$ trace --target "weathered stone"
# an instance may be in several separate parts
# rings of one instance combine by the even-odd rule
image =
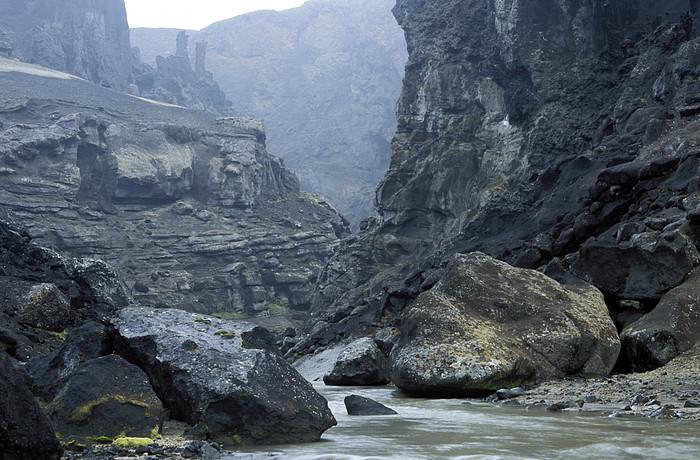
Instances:
[[[54,284],[44,283],[32,287],[26,295],[24,299],[24,304],[19,316],[19,322],[33,327],[56,332],[60,332],[67,328],[73,321],[73,313],[68,299]]]
[[[454,256],[444,276],[433,288],[419,296],[404,312],[400,341],[392,353],[394,363],[392,379],[399,388],[418,394],[471,395],[494,391],[508,384],[512,386],[532,378],[569,374],[607,375],[611,370],[620,350],[619,340],[601,293],[591,286],[564,286],[536,271],[515,268],[480,253]]]
[[[388,166],[391,153],[390,142],[395,130],[395,104],[400,92],[407,47],[402,33],[391,13],[395,0],[358,0],[343,2],[325,0],[319,3],[309,3],[291,10],[236,17],[219,22],[192,34],[193,40],[208,42],[207,61],[222,88],[235,104],[236,111],[264,118],[268,128],[267,148],[273,154],[284,158],[285,162],[299,176],[303,188],[327,197],[350,221],[356,231],[361,219],[374,212],[373,201],[375,188]],[[137,29],[131,31],[132,44],[140,49],[142,57],[149,62],[171,50],[178,31],[171,29]]]
[[[55,351],[47,355],[34,358],[27,365],[27,369],[33,380],[33,393],[47,402],[51,401],[67,382],[73,373],[85,362],[108,354],[110,347],[109,338],[105,326],[95,322],[89,322],[68,332],[62,345]]]
[[[351,395],[344,398],[344,403],[348,414],[355,416],[391,415],[397,415],[398,413],[382,404],[368,398],[357,395]]]
[[[266,305],[292,306],[296,310],[307,311],[317,275],[349,229],[341,216],[328,204],[299,191],[298,179],[279,160],[266,152],[263,121],[250,118],[225,118],[134,98],[46,69],[38,69],[16,61],[0,61],[0,110],[4,123],[0,133],[0,168],[12,168],[13,174],[0,173],[0,204],[12,209],[37,242],[89,259],[103,260],[126,278],[134,291],[128,292],[121,287],[105,285],[90,295],[119,308],[130,302],[129,294],[144,304],[170,306],[209,313],[246,313]],[[72,263],[65,265],[79,284],[98,283],[107,270],[96,262],[90,267]],[[242,261],[258,279],[249,279],[230,267]],[[38,101],[32,109],[2,112],[2,107],[20,107],[29,100]],[[281,329],[292,314],[279,313]],[[278,263],[273,267],[264,262],[273,254]],[[71,103],[53,105],[54,98]],[[291,229],[286,223],[291,220],[299,224]],[[300,239],[291,239],[298,234],[306,235]],[[30,112],[43,119],[33,119]]]
[[[63,451],[51,424],[33,397],[24,380],[12,364],[11,359],[0,346],[0,447],[0,460],[30,460],[43,459],[52,460],[61,458]]]
[[[147,372],[156,392],[170,409],[173,417],[194,424],[200,423],[207,427],[210,438],[224,445],[305,442],[318,440],[323,432],[336,423],[325,399],[280,356],[268,351],[273,337],[250,324],[230,322],[177,310],[163,309],[129,308],[119,311],[113,320],[116,350]]]
[[[650,370],[662,366],[681,353],[690,349],[700,340],[700,272],[696,268],[681,285],[671,290],[663,296],[654,310],[624,328],[620,334],[622,346],[620,360],[618,364],[619,370],[640,372]]]
[[[117,355],[111,355],[94,359],[80,365],[50,404],[48,410],[57,432],[61,437],[78,436],[95,439],[103,437],[113,439],[119,436],[153,438],[158,435],[165,416],[165,411],[150,385],[148,378],[142,370]]]
[[[700,261],[700,255],[690,239],[682,233],[661,234],[657,232],[646,232],[633,236],[630,240],[618,244],[605,241],[588,241],[582,246],[580,259],[573,265],[573,272],[605,292],[623,299],[657,299],[670,289],[679,285],[685,277]]]
[[[324,383],[328,385],[381,385],[389,383],[389,364],[386,357],[371,338],[363,338],[350,343],[339,356],[331,372],[323,377]]]

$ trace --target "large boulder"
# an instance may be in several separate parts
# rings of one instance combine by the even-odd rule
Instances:
[[[651,312],[624,328],[620,334],[622,346],[621,356],[618,365],[621,371],[647,371],[664,365],[679,354],[692,348],[700,339],[700,270],[695,269],[684,283],[668,292]]]
[[[565,286],[534,270],[516,268],[480,253],[457,254],[451,260],[442,279],[432,288],[419,296],[405,311],[399,342],[392,353],[394,363],[392,379],[399,388],[418,394],[457,395],[475,395],[515,386],[529,379],[571,374],[606,375],[612,370],[620,351],[620,342],[601,293],[589,285]]]
[[[50,460],[60,458],[63,451],[50,422],[37,404],[20,373],[15,369],[9,356],[0,348],[0,460],[28,460],[43,459]]]
[[[49,403],[63,387],[76,369],[85,362],[108,354],[110,347],[109,338],[105,326],[95,322],[89,322],[68,332],[65,340],[59,348],[47,355],[37,357],[28,362],[26,367],[34,382],[33,393]]]
[[[274,338],[265,329],[245,323],[235,323],[173,309],[128,308],[120,311],[113,319],[115,349],[147,372],[156,392],[170,409],[172,417],[193,424],[200,424],[207,429],[210,438],[226,446],[242,444],[268,444],[316,441],[322,433],[336,423],[325,399],[296,371],[273,350]]]
[[[688,273],[700,262],[700,255],[690,239],[682,233],[676,231],[671,233],[647,232],[634,235],[627,241],[621,242],[590,240],[583,245],[580,252],[580,258],[572,267],[573,273],[589,282],[606,293],[622,299],[647,300],[660,298],[664,293],[680,284]]]
[[[331,372],[323,377],[324,383],[328,385],[382,385],[390,382],[388,359],[378,347],[374,340],[370,338],[363,338],[350,343],[340,354]]]
[[[142,370],[117,355],[111,355],[88,361],[77,369],[49,406],[49,414],[59,435],[67,439],[73,437],[93,439],[114,439],[120,436],[150,438],[158,436],[166,412],[154,392],[146,375]]]

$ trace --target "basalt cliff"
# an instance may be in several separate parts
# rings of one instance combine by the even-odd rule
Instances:
[[[394,381],[407,390],[425,393],[478,391],[539,376],[607,373],[613,370],[641,370],[661,366],[700,339],[699,300],[696,292],[698,255],[700,136],[700,20],[697,1],[637,1],[399,0],[393,11],[406,36],[409,51],[390,168],[376,191],[376,212],[356,239],[346,242],[321,274],[306,335],[294,350],[299,354],[317,352],[348,337],[371,336],[392,357]]]
[[[267,155],[262,121],[248,118],[221,118],[120,93],[65,74],[11,60],[0,59],[0,205],[12,211],[37,243],[52,246],[76,257],[94,257],[108,262],[121,274],[134,298],[145,304],[228,315],[278,314],[306,310],[319,271],[348,231],[344,220],[327,204],[310,195],[300,193],[297,179],[278,158]]]
[[[298,174],[302,189],[325,196],[348,218],[354,230],[358,229],[361,220],[373,213],[374,190],[388,168],[391,154],[390,143],[396,128],[396,101],[399,95],[406,56],[406,47],[402,32],[391,13],[394,0],[316,0],[286,11],[258,11],[215,23],[199,31],[192,31],[193,42],[205,42],[207,46],[206,62],[237,112],[265,119],[268,151],[284,159],[288,167]],[[158,55],[171,54],[177,29],[133,29],[131,33],[132,45],[140,49],[145,62],[153,62]]]

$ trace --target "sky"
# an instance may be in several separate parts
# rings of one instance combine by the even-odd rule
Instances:
[[[190,29],[198,30],[214,22],[256,10],[268,9],[281,10],[301,6],[305,0],[125,0],[129,25],[131,27],[148,27],[155,28],[160,27]]]

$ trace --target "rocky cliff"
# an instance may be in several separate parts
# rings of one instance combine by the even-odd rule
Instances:
[[[60,249],[74,256],[101,258],[115,266],[135,298],[143,303],[232,316],[251,315],[277,316],[307,309],[316,276],[348,230],[342,218],[325,202],[299,191],[297,178],[279,160],[266,152],[262,121],[246,118],[217,118],[208,114],[133,97],[47,69],[2,59],[0,63],[0,204],[12,210],[34,240]]]
[[[392,165],[377,190],[377,213],[361,236],[341,249],[321,276],[310,324],[316,326],[296,350],[310,350],[351,334],[374,334],[381,341],[390,327],[401,329],[404,310],[420,295],[445,276],[445,269],[455,254],[479,251],[520,267],[536,268],[566,284],[587,281],[602,291],[622,338],[620,369],[642,369],[662,364],[700,338],[695,296],[681,298],[679,291],[698,261],[698,171],[700,151],[700,52],[698,1],[645,2],[476,0],[466,1],[399,0],[393,11],[406,34],[409,54],[402,94],[398,104],[398,129],[393,141]],[[664,322],[634,322],[654,309],[665,305]],[[507,304],[497,302],[489,308],[507,308]]]
[[[394,0],[330,1],[309,1],[301,7],[279,12],[261,11],[218,22],[192,35],[194,40],[208,43],[207,64],[238,112],[262,118],[266,121],[269,152],[285,159],[286,164],[299,175],[302,188],[328,197],[357,229],[362,218],[372,214],[374,190],[388,167],[391,152],[389,144],[396,128],[395,106],[400,90],[406,51],[403,35],[390,11]],[[131,34],[133,45],[139,48],[145,61],[150,62],[157,56],[172,53],[176,30],[134,29]]]
[[[166,57],[154,67],[140,61],[140,56],[132,50],[124,0],[81,0],[77,1],[59,0],[1,0],[0,5],[0,57],[7,57],[76,75],[89,81],[132,94],[162,101],[186,106],[196,110],[206,110],[221,115],[230,115],[230,103],[202,64],[195,69],[182,53]],[[205,49],[199,51],[203,61]]]

